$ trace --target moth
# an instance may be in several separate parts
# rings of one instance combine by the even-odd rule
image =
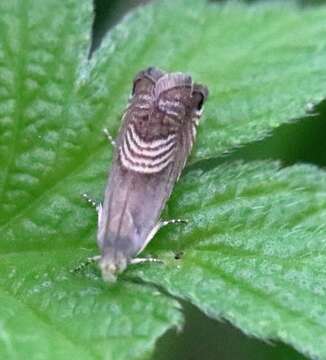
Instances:
[[[131,96],[127,107],[122,118],[122,124],[115,145],[115,153],[110,174],[105,192],[103,205],[98,207],[98,227],[97,240],[101,253],[99,263],[104,279],[110,282],[115,281],[118,274],[124,270],[129,263],[135,263],[143,261],[136,257],[148,244],[160,227],[173,221],[160,221],[160,215],[184,167],[195,140],[197,127],[202,113],[204,103],[208,95],[207,87],[193,82],[191,76],[181,73],[168,73],[154,67],[138,72],[134,79]]]

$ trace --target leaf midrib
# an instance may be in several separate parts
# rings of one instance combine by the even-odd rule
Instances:
[[[0,192],[0,197],[1,201],[3,201],[6,188],[9,180],[10,172],[15,160],[17,148],[17,142],[20,131],[20,124],[22,120],[23,114],[23,103],[24,82],[26,70],[26,60],[24,54],[24,50],[27,46],[28,40],[28,33],[26,30],[28,22],[28,18],[26,9],[26,5],[28,1],[21,0],[18,6],[19,10],[19,15],[21,20],[18,25],[18,35],[20,44],[18,54],[19,55],[15,54],[15,58],[17,62],[15,69],[16,99],[16,103],[15,110],[13,115],[14,123],[13,131],[13,135],[10,147],[9,155],[9,159],[7,165],[4,169],[4,179],[2,184],[2,188]]]
[[[77,175],[83,170],[87,169],[87,164],[91,162],[95,158],[97,158],[100,152],[105,150],[101,149],[104,148],[103,144],[99,143],[89,156],[85,157],[78,165],[74,167],[69,167],[70,171],[68,172],[62,177],[52,184],[44,191],[37,197],[34,198],[33,201],[30,201],[27,206],[23,207],[20,211],[16,212],[7,222],[0,226],[0,232],[2,232],[6,229],[12,224],[14,223],[26,213],[32,210],[39,204],[58,187],[63,183],[65,183],[68,178],[72,176]],[[82,197],[81,200],[82,203]]]

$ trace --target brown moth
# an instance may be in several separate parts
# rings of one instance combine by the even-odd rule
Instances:
[[[98,245],[101,251],[99,262],[104,279],[111,282],[116,280],[117,274],[123,271],[129,263],[136,263],[145,260],[135,258],[146,246],[161,226],[175,221],[160,221],[160,215],[179,177],[189,155],[196,137],[196,130],[202,111],[203,105],[208,95],[207,87],[193,82],[191,77],[182,73],[167,73],[155,68],[151,67],[138,73],[133,82],[132,94],[127,108],[122,118],[122,123],[116,143],[116,149],[112,167],[105,192],[103,207],[99,206],[98,230],[97,239]]]

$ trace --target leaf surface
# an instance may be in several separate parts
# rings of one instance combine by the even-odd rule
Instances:
[[[182,228],[164,229],[147,250],[165,261],[163,268],[145,265],[137,270],[137,275],[150,282],[161,285],[172,294],[190,301],[210,316],[216,318],[225,318],[242,329],[245,333],[265,339],[279,339],[294,346],[298,350],[314,358],[326,359],[325,313],[326,275],[325,269],[326,257],[326,174],[314,167],[303,165],[282,169],[275,163],[264,162],[247,164],[236,163],[224,165],[208,172],[190,172],[177,187],[169,204],[169,216],[173,218],[186,218],[190,223]]]

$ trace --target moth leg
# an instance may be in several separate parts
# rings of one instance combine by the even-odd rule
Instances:
[[[116,143],[112,136],[107,128],[105,128],[104,127],[103,132],[107,139],[111,144],[114,148],[116,145]]]
[[[146,239],[142,247],[138,252],[137,255],[142,252],[147,245],[155,235],[161,227],[161,221],[159,221],[154,227],[149,234]]]
[[[129,263],[133,265],[140,264],[148,262],[165,263],[163,261],[157,258],[153,258],[149,257],[147,258],[133,258]]]
[[[90,257],[86,259],[87,260],[81,263],[69,272],[72,272],[70,273],[79,272],[88,266],[99,261],[101,257],[102,256],[98,255],[96,256]]]
[[[87,193],[83,193],[82,196],[91,206],[95,208],[98,213],[100,212],[102,205],[103,204],[99,203],[88,195]]]
[[[147,237],[141,249],[138,251],[137,255],[142,252],[147,245],[159,230],[160,229],[165,226],[171,224],[175,224],[188,223],[188,220],[180,219],[170,219],[172,220],[167,220],[163,221],[161,220],[156,224]]]

